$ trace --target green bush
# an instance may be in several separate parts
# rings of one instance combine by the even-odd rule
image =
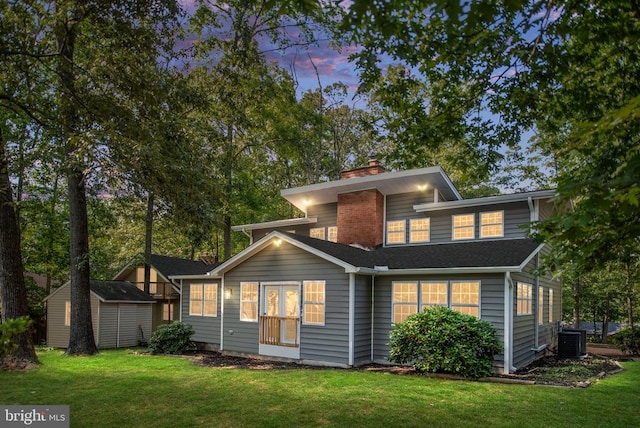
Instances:
[[[474,378],[488,376],[493,373],[493,356],[501,352],[502,348],[495,329],[489,322],[442,307],[432,307],[407,318],[405,322],[396,324],[396,328],[391,331],[390,348],[390,361],[402,364],[411,364],[419,371],[449,373]]]
[[[17,347],[13,340],[16,336],[28,330],[32,323],[32,320],[26,316],[19,318],[7,320],[5,323],[0,324],[0,359],[1,359],[12,353]]]
[[[174,323],[162,325],[153,333],[149,342],[149,347],[153,353],[172,354],[181,354],[187,351],[196,349],[191,339],[194,331],[191,325],[183,323],[179,321],[172,322]]]
[[[624,352],[628,352],[632,354],[640,354],[640,328],[636,327],[632,328],[626,328],[612,336],[612,341],[618,348]]]

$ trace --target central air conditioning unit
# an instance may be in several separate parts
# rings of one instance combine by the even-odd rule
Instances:
[[[583,329],[570,329],[566,328],[568,329],[563,329],[563,332],[576,332],[580,333],[580,355],[584,356],[585,355],[587,354],[587,331]]]
[[[581,355],[581,333],[574,331],[563,331],[558,333],[558,357],[565,358],[579,358]]]

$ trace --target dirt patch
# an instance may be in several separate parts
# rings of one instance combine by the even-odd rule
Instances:
[[[0,359],[0,371],[26,371],[31,370],[39,366],[38,364],[32,361],[13,357],[11,356]]]
[[[572,387],[582,387],[589,386],[596,379],[620,371],[621,367],[615,360],[598,356],[588,356],[581,359],[562,359],[553,356],[542,358],[512,375],[498,375],[499,380],[511,380],[524,383]],[[196,365],[215,368],[236,368],[256,370],[327,369],[326,367],[300,364],[295,362],[274,361],[225,355],[218,352],[196,353],[190,357]],[[335,370],[353,370],[383,372],[401,375],[447,377],[460,379],[459,377],[436,374],[426,374],[418,371],[411,367],[394,365],[368,364],[356,368]]]

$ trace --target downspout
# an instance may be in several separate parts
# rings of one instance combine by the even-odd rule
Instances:
[[[120,307],[120,303],[118,303],[117,308],[117,333],[116,344],[116,348],[119,348],[120,346],[120,328],[121,318]]]
[[[219,351],[222,352],[224,348],[224,305],[225,301],[224,284],[225,284],[224,279],[224,275],[222,275],[220,286],[221,305],[220,324],[220,344]]]
[[[513,287],[514,287],[510,272],[505,272],[504,291],[504,330],[503,334],[504,346],[504,362],[503,373],[508,374],[517,370],[513,365]]]
[[[375,274],[372,275],[371,292],[371,321],[370,354],[370,358],[372,364],[374,360],[374,338],[375,316]]]
[[[348,332],[349,344],[348,363],[349,367],[354,365],[354,337],[355,315],[355,273],[349,273],[349,315],[348,324],[349,322]]]
[[[183,290],[183,281],[184,280],[180,279],[180,287],[178,292],[179,294],[179,320],[182,321],[182,314],[183,298],[182,294]]]
[[[540,286],[540,282],[539,275],[536,274],[535,285],[536,283],[536,299],[537,305],[536,303],[535,320],[535,328],[534,326],[535,336],[534,345],[536,352],[540,352],[539,338],[540,312],[540,292],[541,294]],[[539,266],[539,254],[536,254],[536,270]]]

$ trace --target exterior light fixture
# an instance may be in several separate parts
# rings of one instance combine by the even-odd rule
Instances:
[[[232,288],[229,288],[225,289],[225,294],[224,292],[225,299],[230,299],[232,297],[233,293],[233,289]]]
[[[281,239],[276,239],[275,238],[274,243],[278,248],[281,245],[282,241]]]

